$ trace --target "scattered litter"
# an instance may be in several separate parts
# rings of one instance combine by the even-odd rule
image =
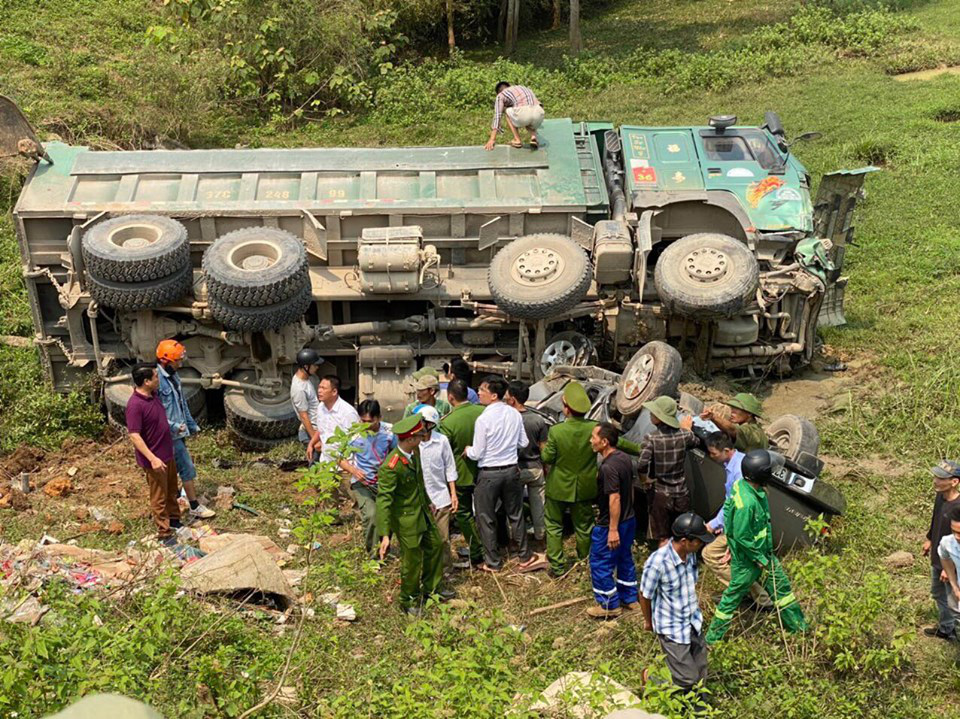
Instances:
[[[5,620],[11,623],[23,623],[35,626],[49,609],[49,607],[41,604],[37,598],[33,596],[29,596],[25,599],[16,603],[9,601],[4,602],[2,610],[5,614]]]
[[[73,477],[77,474],[78,470],[79,469],[75,466],[71,466],[67,471],[67,475],[72,478]]]
[[[220,458],[215,458],[212,462],[213,467],[217,469],[230,469],[235,468],[239,465],[236,461]]]
[[[823,367],[823,370],[827,372],[845,372],[848,368],[847,364],[842,362],[835,362],[837,363],[830,364]]]
[[[181,572],[183,586],[199,593],[217,593],[241,596],[253,591],[259,592],[263,599],[273,602],[281,609],[285,609],[296,600],[296,595],[275,561],[256,538],[249,536],[242,536],[226,546],[184,566]]]
[[[206,553],[201,550],[185,544],[176,544],[170,548],[170,549],[176,557],[186,564],[198,561],[200,559],[206,556]]]
[[[343,604],[339,603],[335,605],[336,617],[339,620],[350,622],[356,621],[357,617],[356,612],[353,606],[349,604]]]
[[[260,516],[260,513],[256,510],[244,504],[238,502],[234,502],[232,506],[233,509],[238,509],[249,513],[254,516]]]
[[[339,603],[341,596],[341,591],[338,587],[334,589],[336,590],[320,595],[319,600],[320,602],[331,606],[335,606]]]
[[[239,541],[251,539],[258,543],[265,552],[279,565],[286,564],[292,557],[268,537],[261,535],[233,533],[217,534],[203,536],[199,538],[199,546],[205,553],[211,553],[219,551]]]
[[[90,516],[97,522],[103,523],[108,522],[114,519],[113,515],[98,507],[93,506],[86,508]]]
[[[532,710],[553,715],[561,714],[579,719],[595,716],[597,708],[605,714],[616,710],[640,706],[640,699],[623,685],[602,674],[587,672],[570,672],[554,682],[542,692],[541,699],[531,706]],[[597,700],[602,698],[598,707]]]
[[[232,508],[234,501],[234,497],[236,493],[235,489],[231,486],[219,486],[214,502],[215,506],[219,509],[228,510]]]
[[[281,537],[289,537],[292,533],[292,529],[288,527],[280,527],[278,530],[278,535]]]
[[[49,535],[44,534],[41,538],[37,544],[41,546],[49,544],[60,544],[59,540]]]
[[[291,586],[295,587],[299,586],[306,575],[306,570],[290,569],[284,569],[281,571]]]
[[[285,551],[292,556],[296,554],[299,550],[299,545],[292,543],[287,546]]]

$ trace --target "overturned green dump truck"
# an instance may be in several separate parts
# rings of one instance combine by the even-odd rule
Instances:
[[[222,394],[228,424],[245,443],[262,448],[294,433],[297,423],[286,396],[295,354],[302,346],[316,347],[351,399],[377,398],[391,417],[409,400],[411,374],[420,366],[463,356],[478,371],[536,379],[555,365],[598,364],[619,369],[648,341],[668,342],[702,371],[782,371],[808,362],[815,349],[817,323],[843,323],[843,257],[852,235],[851,217],[868,168],[826,175],[813,202],[809,175],[793,155],[778,117],[769,112],[762,127],[742,127],[730,116],[715,117],[704,127],[638,127],[548,119],[539,134],[542,149],[461,147],[104,151],[39,141],[11,102],[3,100],[0,154],[29,156],[35,162],[13,212],[35,327],[47,373],[56,387],[67,390],[92,371],[102,377],[108,406],[122,414],[131,363],[153,356],[158,339],[175,336],[187,346],[191,400],[200,407]],[[632,366],[626,407],[636,407],[659,360],[656,354]]]

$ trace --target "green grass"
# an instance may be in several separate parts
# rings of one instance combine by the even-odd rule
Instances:
[[[819,130],[824,139],[795,148],[812,175],[881,160],[883,171],[868,178],[866,200],[857,216],[857,246],[848,252],[848,326],[823,333],[830,350],[863,363],[848,400],[820,424],[834,482],[844,490],[851,507],[823,551],[794,557],[788,565],[803,603],[823,631],[815,641],[782,640],[770,622],[737,626],[733,641],[711,653],[711,689],[726,716],[915,719],[958,715],[960,676],[952,649],[917,637],[916,627],[932,617],[925,560],[891,573],[880,559],[898,548],[918,554],[932,500],[925,468],[941,456],[960,454],[960,359],[956,315],[960,291],[960,173],[960,123],[939,120],[960,109],[960,76],[897,83],[888,73],[960,61],[960,5],[947,1],[919,3],[897,15],[907,27],[864,54],[824,41],[788,41],[788,51],[809,60],[787,72],[767,73],[763,65],[716,85],[669,87],[670,77],[652,80],[637,70],[637,56],[697,52],[707,72],[726,79],[725,64],[745,36],[795,16],[800,3],[619,0],[583,25],[589,56],[577,65],[563,64],[564,30],[526,36],[511,64],[498,63],[496,49],[471,49],[452,67],[410,70],[408,92],[429,78],[460,98],[450,107],[402,106],[405,75],[384,86],[389,109],[298,125],[271,125],[205,105],[183,114],[190,81],[205,82],[200,69],[174,67],[140,42],[155,7],[135,0],[104,3],[59,0],[40,4],[0,3],[13,9],[0,48],[0,89],[13,93],[42,129],[99,145],[136,145],[158,133],[200,145],[346,145],[482,143],[487,132],[490,81],[506,71],[544,83],[550,115],[653,124],[701,123],[710,113],[731,112],[757,123],[768,108],[779,111],[790,133]],[[634,622],[598,628],[570,610],[528,618],[530,608],[589,592],[589,579],[581,573],[563,585],[505,585],[506,602],[491,579],[464,583],[470,609],[433,615],[429,624],[408,626],[385,598],[396,595],[396,566],[374,575],[350,542],[336,544],[327,538],[311,586],[320,592],[337,583],[362,615],[358,625],[338,625],[319,607],[292,665],[301,715],[394,717],[504,716],[515,692],[530,697],[567,670],[598,670],[634,688],[642,667],[661,665],[659,648]],[[112,613],[61,596],[55,614],[70,621],[96,613],[106,621],[102,630],[85,624],[75,645],[49,627],[39,635],[99,669],[58,675],[75,687],[112,688],[151,699],[171,716],[234,716],[254,702],[278,668],[292,632],[277,635],[267,619],[244,616],[210,633],[162,680],[148,678],[160,660],[129,657],[129,648],[108,636],[148,636],[161,656],[183,638],[189,646],[217,617],[189,602],[149,605],[141,597]],[[214,470],[213,458],[233,455],[221,434],[207,434],[196,448],[203,489],[232,483],[264,517],[226,516],[224,527],[277,535],[276,518],[303,514],[286,475],[251,469]],[[8,219],[0,224],[0,333],[25,334],[31,327],[19,283],[16,246]],[[0,702],[43,661],[65,671],[63,663],[39,656],[23,630],[0,634],[0,655],[11,658],[0,676]],[[0,420],[12,416],[10,405],[40,417],[49,405],[19,404],[11,385],[35,386],[37,366],[29,351],[0,351],[1,394],[12,397]],[[12,540],[70,526],[70,506],[46,503],[41,513],[3,516],[4,536]],[[45,697],[21,697],[22,708],[40,712],[58,707],[72,694],[61,689]],[[149,607],[178,633],[177,639],[155,639],[145,627]],[[143,513],[126,520],[130,538],[150,532]],[[857,647],[853,667],[828,635]],[[154,89],[143,93],[145,76],[159,77]],[[509,624],[528,624],[526,635],[518,636]],[[89,535],[82,543],[103,546],[105,540]]]

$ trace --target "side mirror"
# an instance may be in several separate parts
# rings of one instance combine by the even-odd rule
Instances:
[[[10,157],[23,156],[38,161],[40,157],[46,159],[51,165],[52,162],[47,154],[29,122],[15,103],[7,97],[0,95],[0,157]]]
[[[785,137],[785,129],[779,116],[776,112],[768,111],[764,115],[764,124],[762,127],[768,130],[773,135],[781,139]]]

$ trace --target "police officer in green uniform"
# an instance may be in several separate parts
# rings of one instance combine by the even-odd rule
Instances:
[[[564,387],[563,398],[565,421],[549,428],[547,441],[541,453],[543,463],[550,466],[545,485],[545,519],[547,556],[550,563],[550,573],[557,577],[567,570],[563,549],[563,514],[569,509],[576,534],[577,557],[582,560],[589,556],[591,532],[594,524],[594,502],[597,495],[597,459],[590,443],[591,435],[598,422],[583,418],[592,405],[581,383],[572,380]],[[639,454],[639,446],[621,437],[616,448],[633,455]]]
[[[746,454],[750,451],[769,448],[769,441],[763,428],[757,420],[762,419],[762,411],[760,401],[751,393],[739,393],[724,403],[731,408],[730,418],[724,418],[708,409],[700,415],[702,419],[712,421],[726,434],[733,440],[735,449]]]
[[[380,558],[384,559],[390,545],[391,531],[397,536],[401,553],[401,571],[400,606],[408,615],[421,616],[423,603],[430,597],[445,600],[454,598],[455,592],[440,589],[442,577],[442,541],[433,519],[425,488],[418,450],[419,444],[428,435],[420,415],[413,415],[396,423],[393,427],[399,445],[386,456],[378,472],[377,529],[382,537],[379,552]]]
[[[447,397],[453,409],[441,419],[439,429],[449,440],[455,459],[457,474],[456,490],[458,499],[458,507],[455,516],[459,528],[469,546],[470,560],[475,566],[483,562],[482,545],[477,532],[473,511],[473,496],[477,471],[477,463],[464,455],[465,448],[473,444],[474,430],[477,419],[484,409],[482,405],[470,403],[467,398],[467,384],[458,378],[449,382],[447,390]]]

